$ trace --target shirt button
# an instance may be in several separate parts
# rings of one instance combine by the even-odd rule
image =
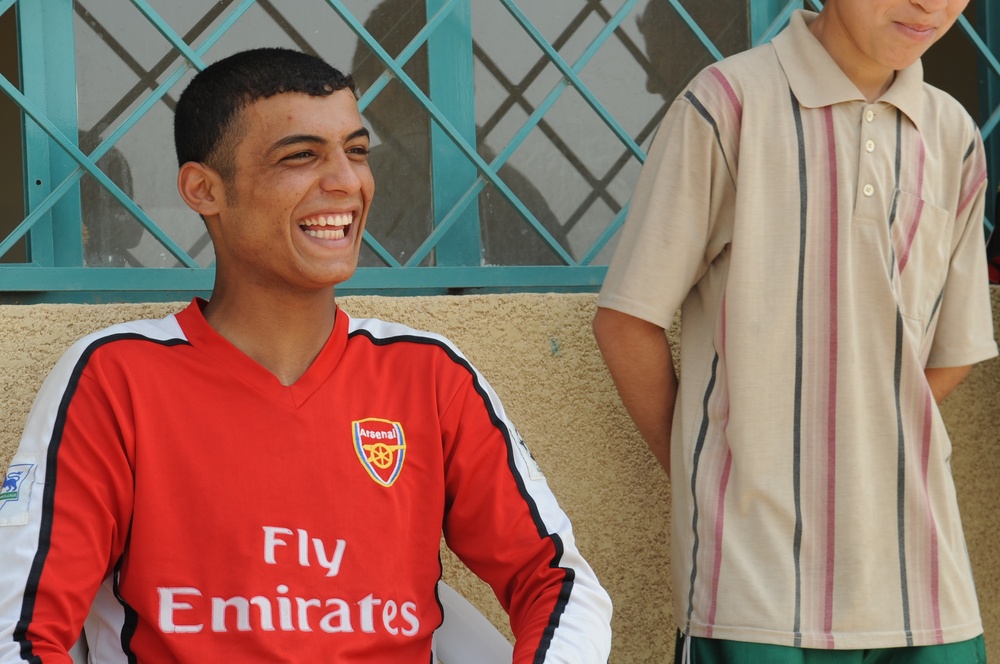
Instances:
[[[874,193],[874,187],[870,184],[866,184],[863,188],[863,192],[866,197],[871,197]]]
[[[865,142],[865,148],[868,153],[872,153],[875,149],[875,143],[873,140],[869,139]]]
[[[875,116],[875,114],[873,110],[869,109],[865,111],[865,118],[867,122],[872,122]]]

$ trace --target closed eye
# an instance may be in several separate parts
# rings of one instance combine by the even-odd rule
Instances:
[[[282,161],[293,160],[298,160],[310,158],[314,156],[314,153],[310,151],[301,151],[286,156],[282,158]]]

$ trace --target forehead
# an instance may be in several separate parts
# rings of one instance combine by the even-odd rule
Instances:
[[[243,125],[244,143],[258,144],[268,144],[286,135],[303,134],[315,135],[330,141],[335,141],[355,132],[363,126],[353,92],[345,88],[326,96],[313,96],[302,93],[283,93],[255,101],[243,110],[241,120]]]

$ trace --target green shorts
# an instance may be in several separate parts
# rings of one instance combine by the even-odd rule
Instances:
[[[838,650],[806,649],[775,645],[693,637],[687,639],[678,631],[675,652],[675,664],[986,664],[985,643],[982,635],[970,640],[957,643],[927,646],[891,648],[864,650]]]

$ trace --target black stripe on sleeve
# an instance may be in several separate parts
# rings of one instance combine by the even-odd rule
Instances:
[[[189,345],[187,340],[179,338],[160,340],[134,333],[121,333],[106,336],[96,340],[84,349],[72,370],[68,379],[58,408],[46,454],[46,472],[38,544],[26,584],[20,618],[13,632],[13,640],[20,644],[21,656],[26,661],[40,664],[41,659],[33,653],[32,641],[27,636],[34,614],[40,581],[50,549],[55,508],[54,502],[58,475],[58,456],[66,423],[67,414],[83,373],[93,353],[104,345],[123,340],[144,340],[168,346]]]

